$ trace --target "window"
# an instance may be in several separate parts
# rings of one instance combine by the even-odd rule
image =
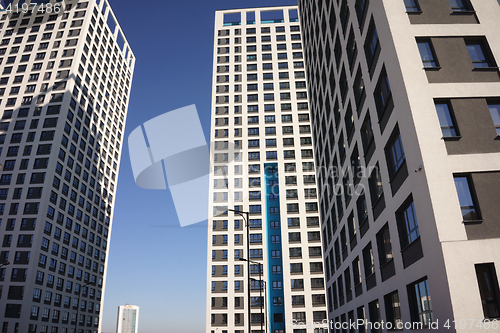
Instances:
[[[384,113],[391,98],[391,90],[389,82],[385,68],[383,68],[380,75],[377,85],[374,92],[374,97],[379,118],[380,119]]]
[[[266,135],[269,134],[275,134],[276,132],[276,127],[266,127],[265,130]]]
[[[260,153],[258,152],[249,152],[248,159],[251,160],[259,160],[260,158]],[[250,141],[249,143],[249,148],[250,146]]]
[[[275,105],[273,104],[265,104],[264,107],[264,111],[274,111],[275,109]]]
[[[437,102],[435,105],[442,132],[444,138],[457,137],[458,133],[456,125],[450,109],[452,109],[448,103]]]
[[[264,100],[274,100],[274,94],[272,93],[268,94],[264,94]]]
[[[365,276],[366,279],[370,277],[371,275],[375,273],[375,270],[373,252],[371,242],[363,249],[363,262],[364,266]]]
[[[280,72],[279,74],[279,78],[282,79],[288,79],[289,77],[289,73],[287,72]],[[281,83],[280,86],[281,88]]]
[[[363,145],[363,149],[365,153],[366,153],[372,142],[374,137],[372,128],[371,121],[369,114],[367,114],[367,115],[363,124],[362,123],[361,132],[361,136]]]
[[[471,11],[472,9],[472,7],[468,1],[469,0],[449,0],[449,2],[453,12],[464,12]]]
[[[406,11],[410,13],[411,12],[420,12],[420,9],[417,0],[404,0],[404,3],[406,7]]]
[[[370,68],[372,68],[373,64],[376,54],[380,49],[378,34],[374,23],[373,18],[368,29],[367,35],[364,46],[367,63],[368,63]]]
[[[389,141],[385,149],[387,161],[390,171],[391,178],[395,175],[405,160],[405,155],[402,143],[401,136],[399,132],[399,128],[396,128]]]
[[[428,282],[427,278],[425,278],[407,286],[408,297],[410,306],[410,311],[411,319],[413,323],[421,323],[423,329],[429,328],[433,320],[431,298],[429,291]]]
[[[439,67],[437,62],[436,59],[434,51],[432,47],[431,42],[430,40],[420,40],[416,42],[420,53],[424,68],[434,68]]]
[[[480,220],[480,216],[477,203],[476,203],[472,193],[471,192],[471,185],[470,187],[471,180],[466,176],[454,176],[454,179],[463,218],[464,221],[475,221]]]
[[[261,212],[261,205],[250,205],[249,208],[251,214],[260,214]]]
[[[401,248],[404,249],[415,241],[420,237],[417,219],[413,199],[411,195],[397,212],[398,228],[400,236]]]
[[[381,322],[380,313],[380,308],[378,299],[376,299],[368,304],[369,320],[372,323],[379,323]],[[372,333],[378,333],[382,331],[379,329],[373,328],[369,331]]]
[[[388,224],[386,224],[377,235],[377,245],[378,249],[379,259],[380,266],[382,266],[388,262],[393,259],[393,254],[390,235],[389,230]]]
[[[495,267],[493,263],[487,263],[483,264],[476,264],[475,267],[484,314],[484,318],[500,318],[500,303],[499,301],[500,297],[499,286],[496,272]]]
[[[498,136],[500,136],[500,103],[498,102],[494,102],[496,103],[488,103],[488,105],[490,112],[491,116],[493,120],[497,135]]]
[[[268,123],[274,123],[275,121],[275,116],[265,116],[265,122]]]
[[[378,162],[372,173],[369,179],[369,185],[371,198],[372,206],[376,206],[375,205],[379,199],[383,194],[383,187]]]
[[[466,45],[469,52],[470,57],[475,68],[485,68],[496,67],[490,55],[489,49],[484,39],[473,39],[471,40],[466,40]]]
[[[302,263],[291,263],[290,266],[290,273],[301,273],[303,272],[303,268]]]
[[[364,100],[365,94],[365,88],[363,78],[361,71],[361,69],[359,68],[355,78],[353,89],[355,98],[356,106],[359,108],[361,104]]]
[[[263,79],[267,80],[268,79],[273,79],[273,73],[264,73],[263,75]]]

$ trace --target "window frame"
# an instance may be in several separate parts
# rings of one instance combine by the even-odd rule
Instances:
[[[421,323],[423,329],[430,328],[430,325],[433,321],[433,316],[431,296],[429,290],[428,279],[429,278],[425,277],[421,279],[407,285],[408,301],[410,308],[411,321],[414,323]],[[425,306],[422,308],[421,304],[419,304],[419,300],[421,300],[426,296],[428,302],[430,310],[424,310]],[[424,322],[423,318],[427,313],[430,314],[430,318]],[[426,288],[425,289],[426,294],[423,298],[422,293],[422,287]],[[418,289],[415,288],[418,287]]]
[[[475,268],[478,285],[478,289],[479,288],[482,306],[485,319],[496,319],[500,318],[500,293],[498,280],[494,263],[482,263],[480,264],[475,264]],[[497,314],[496,316],[490,313],[490,308],[489,304],[495,305]],[[490,293],[492,295],[486,295],[486,293]]]
[[[384,65],[381,71],[373,94],[375,100],[377,113],[379,120],[381,120],[387,109],[391,101],[392,97],[392,92],[387,72]]]
[[[394,259],[394,254],[392,246],[392,242],[388,222],[379,231],[376,236],[377,245],[379,260],[380,267],[382,267]]]
[[[398,227],[400,242],[401,251],[403,251],[414,243],[420,239],[420,234],[414,201],[411,194],[399,208],[396,212],[396,219],[398,223]],[[409,221],[406,214],[411,207],[412,214],[414,220]]]
[[[438,61],[432,42],[433,41],[429,38],[417,38],[416,43],[417,41],[417,47],[418,47],[422,62],[425,70],[433,69],[437,69],[441,68]],[[420,46],[425,44],[427,47],[425,51],[429,53],[424,55],[431,58],[426,60],[423,53],[424,49]]]
[[[415,13],[420,13],[422,12],[418,2],[418,0],[404,0],[404,2],[406,9],[406,13],[410,14]]]
[[[498,69],[497,65],[494,59],[493,55],[485,37],[474,37],[470,38],[464,38],[465,43],[471,60],[474,67],[473,70],[479,70]],[[481,52],[481,55],[478,54],[479,58],[474,60],[471,50],[471,46],[478,46]],[[482,66],[483,63],[487,66]],[[481,57],[485,59],[480,59]]]
[[[374,68],[375,64],[381,49],[380,41],[373,16],[372,15],[369,25],[364,44],[364,49],[368,67],[370,71]],[[374,44],[375,37],[377,42]]]
[[[386,160],[388,165],[391,180],[395,177],[399,170],[401,170],[403,166],[406,162],[406,157],[403,144],[401,134],[397,124],[385,147]]]
[[[434,100],[434,102],[439,122],[443,136],[443,139],[448,139],[461,138],[460,134],[454,114],[452,106],[450,100]],[[446,105],[447,109],[444,111],[448,113],[443,116],[447,116],[446,119],[449,122],[451,122],[451,127],[448,123],[443,126],[442,119],[437,105]],[[450,135],[445,134],[445,130],[450,130]]]
[[[387,322],[392,323],[392,327],[403,327],[402,315],[401,310],[401,302],[399,296],[398,290],[396,290],[384,296],[385,307]]]
[[[469,0],[449,0],[449,3],[452,10],[452,14],[468,13],[473,12],[474,12],[472,5]],[[458,6],[453,6],[456,5]]]
[[[384,195],[383,182],[380,171],[380,169],[378,162],[369,177],[369,182],[370,196],[372,208],[373,208],[380,199]]]
[[[500,136],[500,100],[488,100],[487,102],[491,117],[498,137]],[[497,112],[496,116],[492,111],[492,107],[497,107],[495,108],[494,108]]]
[[[454,174],[453,176],[456,190],[461,211],[463,220],[463,222],[477,222],[482,221],[481,211],[478,202],[471,174]],[[460,195],[459,190],[457,186],[457,179],[466,179],[466,184],[468,188],[468,196],[467,200],[471,201],[472,205],[462,205],[463,202]],[[467,209],[474,209],[475,218],[467,219],[464,218],[465,216],[463,212],[464,208]]]

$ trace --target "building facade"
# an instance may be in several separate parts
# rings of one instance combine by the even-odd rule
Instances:
[[[315,171],[300,24],[296,6],[217,11],[215,18],[212,113],[212,131],[211,135],[213,168],[211,179],[208,243],[207,302],[207,332],[239,333],[246,332],[313,332],[313,322],[318,330],[326,317],[326,306]]]
[[[0,267],[0,321],[2,332],[9,333],[26,332],[49,332],[54,333],[93,332],[99,330],[114,203],[130,89],[135,60],[107,0],[69,1],[45,1],[35,6],[26,1],[29,9],[25,12],[15,7],[0,12],[0,33],[2,41],[0,47],[0,162],[4,168],[0,174],[0,261],[7,264]]]
[[[139,315],[139,307],[134,305],[127,305],[118,307],[117,328],[117,333],[138,333]]]
[[[500,40],[498,36],[500,7],[496,0],[319,0],[299,2],[311,108],[312,130],[314,140],[325,264],[329,319],[335,322],[332,332],[340,332],[341,324],[366,319],[368,325],[360,325],[349,332],[385,332],[391,326],[409,332],[412,327],[423,331],[470,332],[497,331],[499,326],[490,322],[500,316],[498,273],[500,262],[500,207],[497,202],[500,180],[500,80],[497,62],[500,58]],[[372,325],[383,320],[387,326]]]

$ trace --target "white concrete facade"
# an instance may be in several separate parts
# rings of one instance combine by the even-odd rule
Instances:
[[[1,11],[0,32],[3,42],[0,48],[1,98],[1,158],[3,167],[0,188],[3,193],[1,208],[2,260],[8,260],[10,264],[1,268],[0,295],[0,307],[2,331],[7,333],[20,332],[48,332],[73,333],[78,326],[78,332],[86,333],[100,331],[102,302],[104,294],[109,243],[123,139],[135,59],[107,0],[51,2],[52,9],[59,5],[60,12],[13,13]]]
[[[464,15],[453,13],[450,6],[447,19],[456,23],[430,18],[428,22],[415,22],[419,17],[423,19],[433,4],[438,8],[449,6],[448,1],[420,1],[421,11],[413,13],[406,9],[403,0],[344,1],[299,1],[305,38],[306,64],[308,68],[310,92],[322,96],[333,105],[342,99],[339,84],[331,83],[332,78],[339,83],[342,67],[347,69],[347,84],[349,88],[344,102],[340,102],[340,125],[335,125],[334,113],[318,100],[311,100],[312,121],[318,165],[328,167],[325,150],[333,157],[341,153],[337,144],[348,130],[344,120],[350,100],[353,111],[354,134],[351,143],[346,146],[346,162],[359,146],[362,165],[371,166],[379,165],[386,207],[376,216],[370,205],[376,208],[376,203],[368,201],[370,193],[366,193],[367,199],[369,229],[360,236],[360,224],[356,213],[357,243],[332,271],[327,287],[330,304],[329,319],[341,322],[350,318],[359,319],[364,310],[365,319],[373,322],[381,320],[388,321],[386,296],[394,292],[399,293],[400,319],[405,323],[414,321],[409,290],[416,280],[427,279],[432,306],[432,318],[439,321],[439,331],[460,332],[483,332],[486,328],[477,326],[494,319],[484,316],[475,264],[494,264],[497,274],[500,268],[500,239],[496,236],[477,239],[471,236],[471,222],[464,221],[453,176],[461,175],[490,177],[500,171],[500,153],[494,149],[475,152],[451,152],[449,138],[444,138],[434,104],[444,100],[493,100],[499,97],[500,83],[495,79],[466,79],[461,74],[437,77],[450,68],[446,58],[460,57],[459,51],[465,50],[465,57],[469,57],[466,48],[445,52],[434,45],[437,59],[443,66],[432,69],[424,68],[416,41],[432,39],[485,39],[495,61],[500,60],[500,41],[498,34],[500,9],[498,1],[470,1],[471,6]],[[414,204],[423,256],[409,265],[404,264],[403,257],[406,250],[398,240],[402,233],[398,212],[411,195]],[[349,211],[357,211],[356,197],[349,202],[342,200],[344,214],[341,218],[334,212],[339,203],[332,199],[322,215],[323,232],[327,230],[328,220],[337,218],[338,226],[332,234],[332,242],[324,249],[325,261],[329,261],[329,253],[335,253],[334,243],[344,225],[347,229]],[[400,135],[408,174],[394,193],[393,186],[399,175],[391,175],[387,148],[396,128]],[[333,305],[339,298],[338,279],[344,280],[346,270],[353,273],[353,261],[360,258],[362,281],[358,286],[362,293],[341,305]],[[382,270],[386,267],[377,254],[377,236],[387,223],[389,229],[395,274],[384,281]],[[376,100],[377,86],[385,68],[387,73],[394,108],[388,119],[379,119]],[[376,286],[367,289],[362,250],[372,244]],[[372,64],[367,62],[365,46],[370,35],[371,22],[375,24],[379,42],[379,54]],[[363,156],[363,135],[361,130],[368,115],[371,119],[375,148],[370,157]],[[358,108],[355,102],[356,76],[358,69],[362,74],[365,96],[364,102]],[[349,40],[352,33],[357,50],[350,73]],[[491,141],[494,146],[495,135],[493,122],[490,118],[481,125],[484,131],[491,131]],[[369,318],[369,303],[378,302],[379,318]],[[310,78],[317,70],[331,79],[322,86],[320,77]],[[479,192],[478,209],[492,210],[489,202],[482,200]],[[463,138],[455,138],[458,145],[467,135],[465,128],[472,125],[457,122],[458,129],[463,128]],[[335,63],[335,42],[342,46],[338,67]],[[313,56],[314,48],[331,55],[330,63],[325,57]],[[360,3],[366,4],[362,14],[364,21],[360,22],[358,10]],[[368,179],[364,178],[359,181],[369,192],[370,187]],[[477,17],[477,22],[458,22],[466,17]],[[483,75],[470,64],[472,75]],[[465,319],[468,324],[465,329],[457,323]],[[486,217],[479,222],[478,229],[488,221]],[[484,72],[499,72],[493,66]],[[333,135],[328,132],[331,124],[335,129]],[[345,29],[341,24],[347,11]],[[326,185],[326,177],[323,182],[319,178],[319,186]],[[320,201],[328,198],[320,191]],[[464,67],[457,67],[456,72],[465,71]],[[480,185],[477,181],[476,191],[481,192]],[[436,331],[428,328],[421,332]],[[335,138],[327,142],[330,134]],[[448,321],[449,329],[443,326]]]
[[[214,207],[238,208],[244,212],[250,212],[251,260],[264,265],[262,280],[267,281],[266,320],[263,330],[275,333],[284,331],[313,332],[313,322],[320,323],[326,318],[320,231],[317,221],[318,215],[316,187],[307,95],[299,22],[295,15],[297,6],[281,7],[253,8],[217,11],[215,17],[214,62],[211,135],[213,164],[215,174],[211,175],[210,199],[207,270],[207,332],[248,332],[247,265],[235,257],[235,250],[239,250],[239,257],[248,259],[245,221],[242,217],[231,212],[214,216]],[[273,164],[278,168],[279,200],[279,218],[274,218],[266,188],[266,170]],[[280,11],[283,15],[273,22],[264,18],[270,11]],[[277,243],[270,244],[270,232],[280,232],[281,238]],[[277,290],[271,280],[279,276],[283,286]],[[260,321],[251,324],[251,332],[260,332]],[[227,18],[238,12],[241,18],[234,22]],[[290,273],[292,264],[296,267],[302,266],[301,272]],[[252,314],[260,314],[260,306],[251,306]],[[251,293],[251,297],[259,297],[258,285]],[[279,260],[283,262],[279,265],[270,264],[270,260]],[[304,325],[292,325],[292,319],[296,319]],[[251,273],[252,279],[259,280],[259,274]],[[240,283],[240,289],[235,291],[235,282]],[[236,143],[235,151],[224,147],[232,147]],[[279,269],[278,274],[273,274],[272,269]],[[254,178],[260,178],[259,186]],[[293,211],[296,203],[299,211]],[[289,255],[292,247],[294,256]],[[240,238],[235,244],[235,236]],[[295,288],[291,288],[292,278]]]

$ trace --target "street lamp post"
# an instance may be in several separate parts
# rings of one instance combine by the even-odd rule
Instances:
[[[245,212],[237,210],[231,209],[227,209],[227,210],[239,215],[245,220],[245,224],[247,231],[247,256],[249,259],[250,255],[250,239],[249,212]],[[248,320],[248,333],[251,333],[251,304],[250,281],[250,262],[247,262],[247,278],[248,288],[247,286],[248,308],[247,312]]]
[[[259,263],[260,262],[255,262],[248,259],[241,258],[238,260],[244,261],[248,261],[246,262],[251,263],[259,265],[259,286],[260,300],[261,320],[260,319],[261,327],[261,333],[263,332],[263,320],[264,316],[263,311],[262,292],[262,282],[263,282],[262,278],[263,264]],[[255,279],[250,278],[250,279],[255,281]]]
[[[261,281],[264,285],[264,314],[265,312],[264,318],[264,322],[266,326],[266,333],[268,332],[268,319],[267,321],[268,313],[267,296],[267,284],[265,280],[261,280]],[[257,280],[253,279],[251,279],[255,281]]]
[[[75,332],[73,333],[78,333],[78,317],[80,305],[80,297],[83,291],[83,288],[86,286],[90,285],[92,282],[90,281],[80,287],[80,291],[78,295],[77,310],[76,315],[75,328]]]

